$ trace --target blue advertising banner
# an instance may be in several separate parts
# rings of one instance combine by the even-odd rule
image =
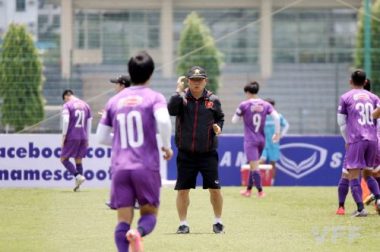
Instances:
[[[288,136],[281,139],[281,156],[276,166],[277,170],[275,185],[284,186],[333,186],[337,185],[341,172],[344,154],[344,142],[341,136]],[[243,136],[239,135],[228,135],[219,137],[219,171],[221,184],[225,186],[237,186],[241,184],[240,167],[246,163],[246,159],[243,150]],[[168,164],[168,180],[176,180],[176,160],[174,157]],[[201,180],[199,175],[197,184],[201,185]]]

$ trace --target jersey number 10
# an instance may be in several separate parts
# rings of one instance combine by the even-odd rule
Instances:
[[[141,113],[138,111],[132,111],[127,114],[123,113],[117,114],[117,119],[119,126],[119,132],[120,138],[121,148],[124,149],[128,148],[128,146],[135,148],[139,147],[143,145],[144,139],[142,119]],[[137,132],[136,137],[136,139],[134,139],[134,128],[135,130],[134,124],[135,124]]]

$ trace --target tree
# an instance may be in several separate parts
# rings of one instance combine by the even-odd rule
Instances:
[[[365,18],[364,11],[364,7],[362,4],[362,6],[359,10],[358,14],[357,31],[356,40],[356,44],[354,58],[354,62],[355,68],[364,68],[364,26]],[[364,5],[364,0],[363,3]]]
[[[372,70],[371,83],[373,92],[374,92],[379,95],[380,93],[380,20],[380,0],[377,0],[374,4],[372,8],[372,16],[374,16],[370,19],[372,20],[371,27],[371,36],[372,36],[371,40],[372,52],[371,50]]]
[[[1,108],[1,121],[3,125],[8,125],[12,127],[17,131],[22,130],[25,126],[32,125],[42,120],[44,116],[42,90],[43,83],[42,64],[32,38],[27,32],[25,27],[20,25],[11,24],[4,38],[0,55],[0,96],[3,101]]]
[[[204,67],[208,75],[208,89],[216,93],[219,86],[219,81],[220,69],[222,62],[222,53],[217,48],[214,40],[207,26],[203,22],[196,12],[192,12],[187,17],[184,22],[185,27],[184,28],[180,35],[179,50],[180,61],[177,66],[177,74],[182,75],[186,74],[190,67],[195,66],[199,66]]]

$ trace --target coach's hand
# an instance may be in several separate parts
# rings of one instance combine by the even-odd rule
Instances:
[[[218,124],[213,124],[213,128],[214,132],[216,135],[220,135],[221,133],[221,129]]]
[[[184,91],[185,87],[185,81],[186,77],[184,76],[180,76],[177,81],[177,85],[176,92],[180,93]]]
[[[164,156],[163,156],[165,160],[170,160],[172,158],[173,154],[173,150],[171,148],[167,148],[163,147],[160,149],[164,152]]]

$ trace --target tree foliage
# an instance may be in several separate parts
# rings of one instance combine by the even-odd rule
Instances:
[[[220,68],[222,63],[222,55],[216,46],[214,40],[208,27],[204,23],[203,21],[196,12],[191,12],[184,21],[184,28],[180,35],[179,50],[178,54],[181,58],[177,66],[177,74],[181,75],[185,75],[192,66],[200,66],[204,68],[208,75],[208,84],[207,88],[215,93],[217,92],[219,85]]]
[[[372,11],[372,16],[374,16],[370,19],[372,20],[371,27],[372,35],[371,43],[372,49],[371,53],[372,67],[372,73],[371,80],[372,88],[373,92],[374,92],[379,95],[380,93],[380,20],[380,0],[377,0],[373,6]]]
[[[12,127],[17,131],[22,130],[25,126],[32,125],[42,120],[44,116],[42,90],[43,83],[42,64],[32,38],[24,26],[11,24],[4,38],[0,54],[0,97],[2,100],[2,105],[0,109],[1,113],[1,121],[3,125],[8,125]]]

